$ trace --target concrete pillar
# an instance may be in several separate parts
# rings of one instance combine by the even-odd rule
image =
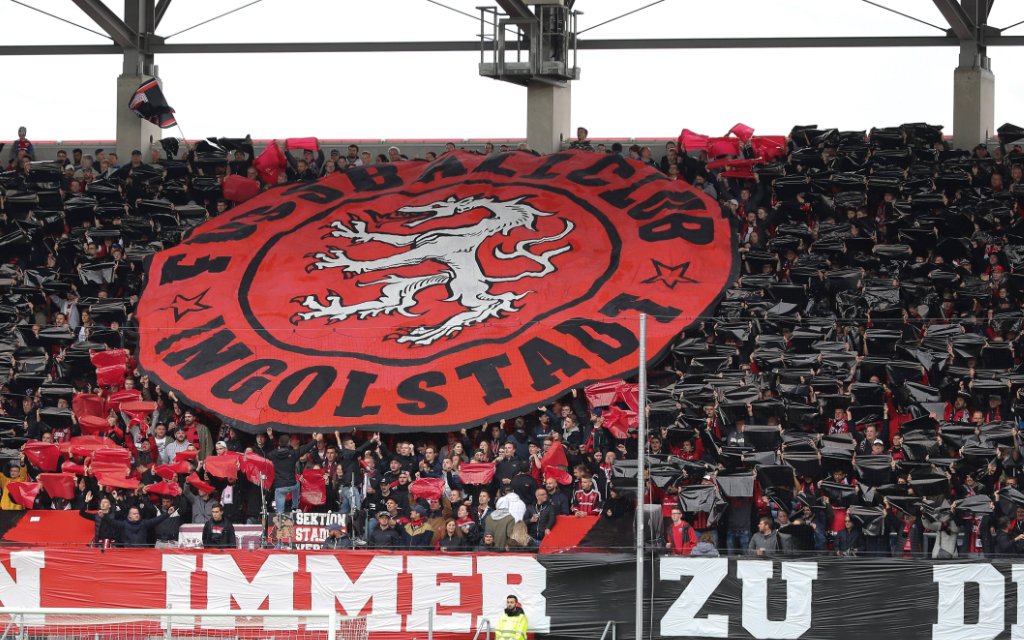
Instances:
[[[528,96],[527,111],[527,143],[530,148],[542,154],[552,153],[558,151],[562,142],[570,137],[571,91],[569,86],[560,87],[538,82],[532,82],[527,85]]]
[[[994,78],[984,42],[963,40],[960,44],[959,65],[954,71],[954,104],[953,141],[956,148],[969,149],[995,135],[994,108]],[[982,14],[977,14],[978,8],[973,3],[965,2],[964,8],[981,23],[985,20]]]
[[[969,149],[995,135],[994,108],[994,74],[988,69],[974,66],[968,67],[960,66],[954,70],[954,99],[953,138],[954,146],[958,148]]]
[[[157,142],[162,138],[161,128],[139,117],[128,108],[130,100],[135,91],[143,81],[149,79],[148,76],[121,74],[117,80],[116,139],[116,145],[119,162],[123,164],[129,162],[131,150],[136,149],[143,151],[144,158],[148,158],[147,150],[152,143]]]

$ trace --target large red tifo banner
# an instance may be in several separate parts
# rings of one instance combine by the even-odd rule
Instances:
[[[314,182],[274,188],[192,230],[182,244],[154,255],[139,304],[140,364],[152,379],[234,426],[255,431],[269,425],[286,430],[357,428],[389,431],[460,428],[524,414],[578,386],[633,374],[639,365],[639,315],[647,312],[647,362],[656,361],[685,328],[711,309],[737,274],[735,235],[717,202],[682,181],[669,180],[654,168],[613,155],[569,152],[540,157],[521,152],[488,156],[451,152],[431,163],[409,162],[361,167]]]

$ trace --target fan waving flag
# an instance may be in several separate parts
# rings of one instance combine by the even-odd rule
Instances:
[[[162,128],[168,128],[177,124],[174,115],[174,110],[167,102],[160,87],[158,80],[154,78],[142,83],[135,91],[128,105],[129,109],[142,118]]]

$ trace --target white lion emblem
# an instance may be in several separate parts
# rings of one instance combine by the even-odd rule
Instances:
[[[392,273],[381,279],[356,286],[383,285],[378,298],[362,302],[348,303],[332,290],[323,303],[315,294],[294,299],[310,311],[296,313],[292,322],[322,318],[334,323],[355,316],[361,319],[395,312],[410,318],[418,317],[411,310],[417,303],[417,294],[430,287],[443,286],[449,291],[446,302],[456,302],[464,308],[437,325],[406,328],[389,337],[400,343],[428,345],[442,338],[450,337],[469,326],[519,311],[514,303],[530,293],[490,293],[491,284],[545,276],[557,270],[551,259],[571,249],[569,244],[537,253],[530,251],[533,246],[563,240],[574,228],[573,222],[564,219],[565,228],[556,235],[519,241],[511,252],[495,248],[494,257],[500,260],[526,258],[538,264],[541,269],[504,277],[493,277],[485,274],[478,252],[485,239],[499,234],[507,236],[517,227],[535,231],[535,220],[552,215],[523,202],[524,197],[503,201],[490,197],[468,197],[460,200],[451,197],[427,205],[403,207],[389,217],[414,219],[403,224],[410,229],[424,222],[453,216],[479,208],[486,208],[491,215],[471,225],[439,228],[419,233],[402,234],[369,232],[364,221],[352,218],[348,226],[336,219],[327,228],[334,229],[323,237],[346,238],[355,244],[373,242],[408,248],[405,252],[377,260],[356,260],[348,256],[345,250],[333,247],[309,256],[317,260],[307,266],[307,271],[340,268],[347,279],[361,273],[392,270],[433,261],[442,267],[438,272],[419,276],[404,276]]]

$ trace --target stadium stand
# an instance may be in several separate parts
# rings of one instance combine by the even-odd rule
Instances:
[[[619,154],[696,186],[718,201],[734,225],[743,273],[715,308],[683,334],[651,377],[650,438],[636,442],[636,385],[624,380],[571,391],[559,402],[506,422],[440,435],[242,433],[180,402],[173,391],[154,384],[136,368],[138,337],[134,311],[152,252],[179,243],[190,228],[275,184],[309,181],[364,165],[436,158],[459,147],[480,153],[531,153],[523,144],[417,144],[411,159],[396,145],[379,153],[354,145],[321,145],[314,139],[293,139],[256,148],[250,139],[216,138],[188,144],[171,139],[122,159],[100,149],[46,145],[47,158],[23,135],[7,145],[0,183],[0,381],[4,511],[79,511],[91,545],[178,547],[182,529],[196,524],[205,547],[234,547],[245,529],[271,518],[266,546],[293,548],[301,513],[338,513],[345,518],[326,527],[325,548],[387,548],[486,551],[631,546],[637,447],[643,445],[653,461],[644,501],[653,548],[681,555],[962,557],[1024,554],[1024,494],[1016,488],[1024,466],[1018,425],[1024,414],[1021,342],[1024,259],[1024,153],[1016,127],[1001,127],[998,143],[951,150],[938,127],[917,123],[860,132],[797,126],[786,137],[761,141],[742,130],[724,146],[692,133],[658,147],[579,139],[570,146],[577,152]]]

